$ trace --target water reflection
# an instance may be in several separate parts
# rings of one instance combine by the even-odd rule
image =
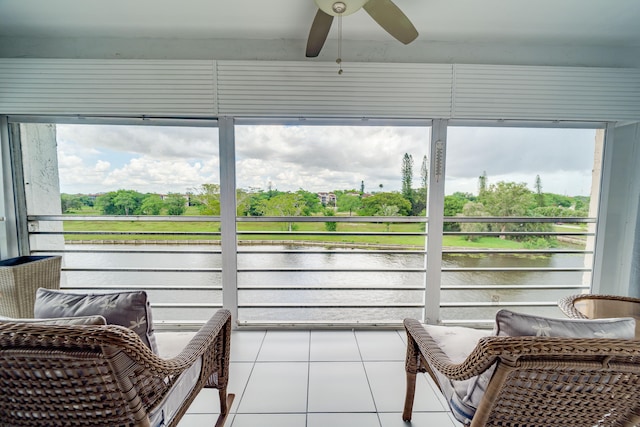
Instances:
[[[412,307],[392,307],[396,305],[424,305],[426,276],[423,255],[410,253],[390,254],[372,252],[362,253],[346,249],[331,253],[268,253],[272,251],[306,249],[298,246],[275,245],[271,246],[241,247],[238,256],[238,298],[240,306],[254,306],[260,304],[282,304],[291,306],[282,308],[249,307],[240,309],[239,320],[252,322],[267,321],[297,322],[308,321],[333,322],[399,322],[405,317],[422,317],[422,309]],[[109,253],[92,252],[68,253],[64,255],[64,267],[72,270],[63,272],[63,285],[96,290],[114,284],[135,289],[151,286],[150,297],[153,303],[220,304],[222,300],[222,258],[218,247],[174,245],[66,245],[67,250],[114,250]],[[445,306],[440,313],[444,320],[491,319],[501,304],[536,301],[553,303],[565,295],[575,293],[576,289],[512,289],[507,287],[581,285],[584,273],[578,271],[449,271],[458,268],[529,268],[533,269],[556,268],[583,268],[585,255],[559,254],[529,256],[500,254],[478,255],[444,254],[443,262],[441,301]],[[203,308],[186,309],[154,307],[154,318],[162,320],[204,320],[215,310]],[[112,268],[157,269],[162,271],[73,271],[74,268]],[[379,305],[383,307],[349,308],[332,307],[298,308],[294,306],[303,304],[334,305]],[[446,307],[449,303],[491,303],[486,307]],[[491,289],[445,289],[450,286],[483,285]],[[263,269],[293,269],[293,271],[253,271]],[[556,308],[534,310],[558,314]],[[196,289],[170,289],[185,286]],[[241,253],[249,248],[253,253]],[[140,253],[126,251],[154,251]],[[178,253],[160,253],[166,250]]]

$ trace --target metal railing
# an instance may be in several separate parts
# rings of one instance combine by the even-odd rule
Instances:
[[[431,297],[426,285],[431,276],[426,267],[426,217],[236,217],[236,265],[222,265],[221,231],[108,230],[113,221],[165,223],[169,222],[220,223],[220,217],[200,216],[108,216],[36,215],[28,217],[32,253],[64,255],[62,288],[81,291],[114,291],[128,289],[142,289],[148,291],[154,310],[154,320],[159,326],[196,325],[207,319],[213,311],[224,306],[222,276],[223,269],[233,269],[236,275],[238,321],[239,325],[383,325],[398,326],[404,317],[423,318],[426,299]],[[519,238],[538,237],[583,239],[584,245],[555,248],[484,248],[443,246],[439,286],[440,314],[443,323],[485,326],[492,322],[496,310],[503,307],[558,315],[556,301],[563,296],[589,289],[592,251],[586,240],[594,236],[593,230],[557,231],[444,231],[441,237],[486,237],[509,236]],[[537,223],[594,224],[594,218],[533,218],[445,217],[445,223]],[[314,223],[334,222],[349,231],[287,230],[256,230],[256,223],[294,223],[298,228]],[[64,230],[63,222],[104,222],[104,230]],[[374,225],[384,230],[353,231],[359,224]],[[555,265],[553,259],[561,259],[567,265]],[[486,264],[497,259],[501,262],[495,265]],[[417,244],[406,244],[411,237]]]

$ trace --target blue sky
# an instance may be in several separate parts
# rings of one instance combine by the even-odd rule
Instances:
[[[294,191],[300,188],[313,192],[341,189],[359,189],[362,180],[367,191],[394,190],[400,190],[402,159],[405,152],[413,156],[414,187],[419,186],[422,158],[428,151],[429,127],[253,126],[236,126],[236,178],[238,187],[267,189],[269,185],[273,188],[284,191]],[[160,193],[192,191],[204,183],[219,183],[218,131],[214,128],[195,128],[147,126],[57,125],[57,136],[61,191],[68,193],[93,193],[116,190],[121,188]],[[533,190],[536,175],[540,175],[544,191],[570,195],[589,195],[593,164],[595,131],[580,129],[542,129],[450,127],[448,131],[446,174],[446,194],[458,191],[473,193],[477,191],[478,176],[486,171],[490,184],[500,181],[524,182]]]

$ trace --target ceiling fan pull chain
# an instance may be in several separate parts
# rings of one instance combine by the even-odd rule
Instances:
[[[339,65],[338,75],[342,75],[343,74],[342,63],[342,58],[341,60],[342,54],[342,15],[337,15],[338,21],[338,57],[335,62]]]

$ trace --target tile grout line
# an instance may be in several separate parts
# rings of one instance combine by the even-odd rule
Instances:
[[[362,366],[370,393],[374,408],[377,421],[378,419],[378,427],[382,427],[382,421],[381,421],[373,391],[365,365],[360,346],[355,329],[351,329],[354,336],[360,357],[360,362]]]
[[[239,412],[240,407],[243,398],[256,366],[257,361],[261,350],[265,340],[266,340],[267,331],[265,330],[259,346],[254,359],[252,363],[252,366],[246,381],[242,390],[242,392],[237,403],[237,408],[231,423],[229,427],[232,427],[235,422],[235,417]],[[231,408],[228,409],[231,411]]]
[[[448,418],[454,420],[454,427],[458,427],[457,422],[453,417],[450,410],[447,410],[448,406],[443,394],[435,382],[428,373],[417,373],[424,376],[428,387],[435,395],[438,402],[442,407],[445,414],[447,414]],[[407,345],[404,338],[408,338],[402,333],[406,331],[403,329],[398,329],[397,332],[401,340]],[[406,364],[406,358],[405,361]]]
[[[310,392],[310,378],[311,356],[311,338],[312,332],[310,329],[308,332],[309,339],[308,337],[308,349],[307,372],[307,393],[305,413],[305,427],[308,427],[309,400]]]

